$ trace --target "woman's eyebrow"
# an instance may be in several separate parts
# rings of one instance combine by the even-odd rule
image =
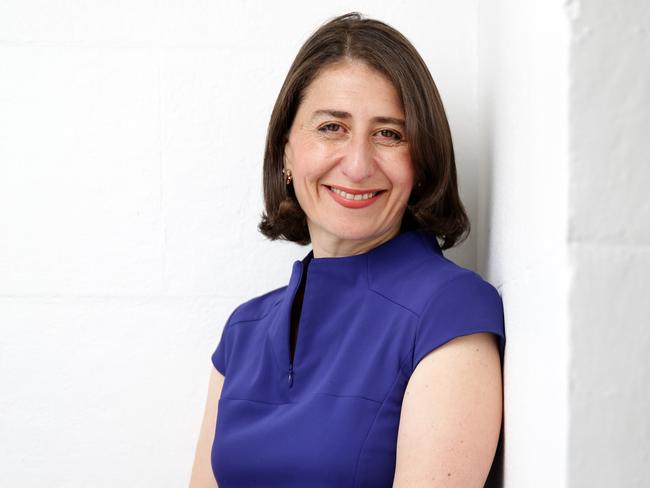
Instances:
[[[323,115],[338,118],[345,119],[349,119],[353,116],[348,112],[339,110],[331,109],[320,109],[313,112],[311,119],[315,119],[315,118]],[[371,119],[372,122],[381,123],[387,123],[397,125],[404,127],[405,125],[405,121],[399,118],[386,116],[376,116]]]

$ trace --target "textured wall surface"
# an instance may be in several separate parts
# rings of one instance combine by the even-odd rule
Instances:
[[[570,98],[570,249],[572,266],[571,315],[570,474],[570,486],[642,488],[650,485],[650,201],[648,190],[650,182],[650,4],[644,0],[615,3],[601,0],[591,0],[572,3],[571,81]]]
[[[255,230],[262,207],[261,164],[266,126],[275,97],[297,49],[317,25],[334,16],[355,9],[394,25],[412,40],[428,64],[444,100],[453,133],[461,193],[474,227],[468,242],[444,253],[459,263],[479,270],[504,296],[508,342],[505,364],[504,488],[641,487],[650,479],[650,299],[650,201],[646,193],[650,182],[650,56],[650,9],[644,0],[613,3],[600,0],[413,2],[374,1],[314,3],[288,2],[141,0],[134,2],[4,0],[0,8],[0,486],[101,487],[176,487],[188,484],[211,365],[210,358],[228,314],[242,301],[287,283],[293,260],[303,257],[309,248],[266,240]]]
[[[642,0],[616,3],[599,0],[545,2],[503,0],[479,4],[479,98],[482,153],[488,160],[479,190],[479,263],[501,290],[505,305],[508,340],[505,369],[505,417],[504,487],[646,487],[650,478],[650,301],[647,296],[650,283],[650,202],[647,191],[650,181],[650,37],[650,5]]]
[[[0,485],[28,487],[178,487],[187,485],[206,394],[211,355],[227,316],[238,303],[288,282],[292,262],[309,251],[293,244],[267,242],[255,229],[261,209],[261,161],[268,118],[282,80],[300,45],[318,25],[333,16],[356,9],[394,25],[410,38],[426,60],[443,96],[454,135],[463,194],[471,219],[475,220],[477,179],[476,2],[395,2],[379,1],[311,3],[307,10],[303,2],[141,1],[128,2],[6,0],[0,3],[0,435]],[[466,265],[474,266],[474,237],[460,249],[450,251]]]

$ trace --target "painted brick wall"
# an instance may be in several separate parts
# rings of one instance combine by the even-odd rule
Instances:
[[[67,487],[187,486],[206,393],[211,354],[227,316],[238,303],[287,283],[292,263],[309,250],[292,244],[268,242],[255,230],[261,209],[261,162],[268,117],[283,78],[300,45],[319,24],[336,15],[355,9],[394,25],[410,38],[428,63],[445,102],[453,130],[465,198],[471,217],[475,219],[478,153],[476,78],[476,2],[393,2],[381,1],[305,3],[140,0],[131,2],[6,0],[0,3],[0,443],[0,486]],[[474,240],[453,252],[467,265],[474,265]]]

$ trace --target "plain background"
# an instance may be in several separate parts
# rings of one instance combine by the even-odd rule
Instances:
[[[426,60],[443,98],[453,134],[461,193],[474,229],[468,241],[445,255],[479,272],[503,294],[506,317],[504,487],[643,486],[650,477],[649,303],[647,294],[650,265],[648,110],[650,9],[640,0],[611,5],[609,1],[420,1],[302,2],[141,0],[132,2],[3,0],[0,7],[0,485],[27,487],[176,487],[188,484],[214,350],[227,316],[238,303],[287,283],[293,260],[302,258],[310,248],[265,240],[256,230],[262,208],[261,162],[269,114],[287,70],[300,46],[318,24],[353,9],[391,24],[408,37]]]
[[[184,486],[188,482],[207,386],[210,358],[227,316],[238,303],[287,283],[293,261],[303,257],[310,248],[266,240],[256,229],[262,207],[261,164],[270,111],[293,57],[309,34],[329,18],[355,9],[393,24],[413,42],[431,68],[448,110],[468,205],[474,212],[477,156],[476,11],[475,2],[364,2],[293,3],[150,1],[129,2],[68,2],[4,1],[0,6],[0,304],[1,337],[0,482],[3,486]],[[471,244],[461,253],[471,263]]]

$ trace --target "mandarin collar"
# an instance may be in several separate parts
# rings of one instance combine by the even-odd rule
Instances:
[[[369,263],[375,261],[386,261],[386,264],[399,263],[401,257],[405,257],[404,253],[414,252],[414,246],[432,247],[438,253],[442,253],[435,237],[420,230],[411,230],[401,232],[389,240],[363,253],[347,256],[317,258],[313,256],[313,249],[300,261],[294,262],[294,270],[300,275],[304,266],[308,263],[309,273],[323,273],[342,279],[349,279],[367,272]]]
[[[314,258],[312,249],[302,260],[294,261],[289,282],[277,304],[278,308],[272,319],[268,332],[277,365],[283,371],[289,370],[289,342],[291,323],[291,310],[298,289],[304,274],[306,273],[307,287],[335,283],[338,288],[368,288],[370,270],[377,267],[390,276],[395,276],[408,260],[420,257],[422,253],[434,251],[442,256],[442,252],[435,236],[421,230],[404,231],[387,241],[366,252],[350,256]]]

